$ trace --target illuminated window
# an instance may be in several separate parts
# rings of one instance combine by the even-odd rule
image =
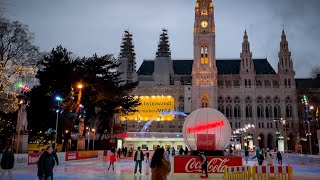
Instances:
[[[209,96],[205,93],[203,95],[202,93],[201,100],[201,107],[204,108],[208,107],[209,100]]]
[[[208,47],[206,46],[202,46],[201,49],[201,64],[208,64]]]

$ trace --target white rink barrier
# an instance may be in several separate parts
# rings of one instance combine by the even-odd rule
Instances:
[[[31,167],[36,167],[37,162],[39,158],[40,153],[26,153],[24,154],[14,154],[15,159],[14,168],[15,169],[21,169]],[[81,151],[79,152],[75,152],[73,153],[77,154],[76,158],[71,161],[73,161],[89,159],[101,159],[102,161],[104,151]],[[57,155],[59,160],[59,164],[63,164],[67,162],[66,158],[66,154],[72,153],[70,152],[58,152]],[[96,156],[91,155],[93,152],[95,155]],[[2,154],[0,154],[0,158],[2,158]],[[77,155],[80,154],[82,155]]]
[[[283,154],[282,158],[286,161],[286,164],[295,165],[300,164],[304,164],[320,165],[320,157],[319,155],[315,155],[297,154],[293,154],[289,153],[287,154]]]

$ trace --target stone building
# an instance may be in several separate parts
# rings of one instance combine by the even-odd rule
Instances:
[[[298,121],[295,76],[294,67],[284,29],[280,37],[280,46],[278,56],[279,59],[277,73],[269,63],[267,58],[254,58],[250,48],[249,37],[245,29],[243,37],[242,48],[239,57],[227,59],[220,59],[216,57],[215,50],[216,46],[215,35],[214,6],[212,0],[197,0],[195,5],[194,34],[194,57],[191,59],[171,59],[171,53],[168,35],[168,31],[164,29],[161,34],[157,52],[155,59],[144,60],[138,70],[136,71],[130,56],[125,53],[129,51],[134,54],[132,39],[128,40],[125,34],[122,46],[127,43],[127,49],[121,49],[121,54],[119,60],[122,64],[120,71],[124,72],[123,79],[130,82],[134,76],[139,82],[139,86],[134,90],[133,94],[139,96],[169,96],[173,97],[175,102],[174,109],[182,111],[188,114],[199,108],[208,107],[217,109],[227,116],[230,122],[232,129],[244,128],[245,124],[251,123],[255,125],[255,129],[245,132],[252,134],[255,146],[267,147],[272,149],[276,147],[277,137],[280,127],[280,119],[285,120],[291,134],[295,135],[293,129],[297,128]],[[181,132],[183,124],[183,118],[176,116],[173,121],[157,120],[150,124],[149,131],[154,132]],[[129,131],[140,131],[146,121],[140,121],[139,118],[134,120],[128,118],[124,123]]]

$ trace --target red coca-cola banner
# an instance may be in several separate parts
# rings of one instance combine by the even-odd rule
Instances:
[[[174,159],[174,173],[201,173],[201,169],[202,163],[200,157],[194,156],[175,156]],[[217,156],[208,156],[207,158],[208,166],[207,164],[208,172],[209,173],[223,173],[225,168],[229,166],[242,166],[243,164],[242,157],[237,157]]]
[[[78,160],[78,152],[66,152],[65,160],[67,161]]]
[[[32,165],[37,164],[38,159],[39,161],[40,153],[29,153],[28,156],[28,165]]]

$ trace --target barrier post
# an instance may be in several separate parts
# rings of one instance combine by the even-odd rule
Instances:
[[[290,166],[253,166],[252,169],[252,179],[254,180],[258,179],[259,180],[292,180],[292,167]]]

